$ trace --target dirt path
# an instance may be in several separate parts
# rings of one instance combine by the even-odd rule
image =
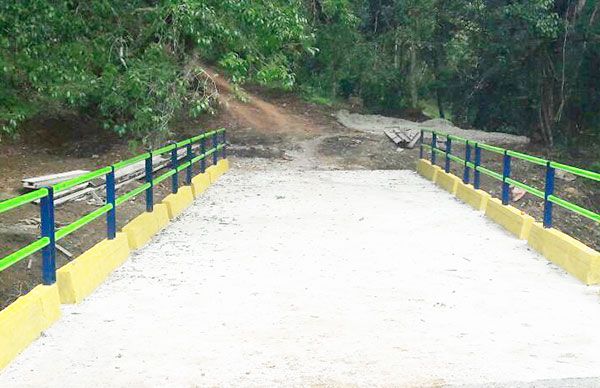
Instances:
[[[392,143],[381,133],[366,133],[360,130],[346,128],[338,122],[330,108],[307,103],[292,95],[272,93],[259,89],[254,89],[244,92],[245,101],[240,101],[232,86],[221,76],[212,70],[208,73],[213,77],[221,95],[222,113],[215,123],[226,123],[228,128],[232,128],[230,140],[232,144],[231,151],[234,156],[256,158],[279,159],[291,161],[294,168],[313,169],[395,169],[412,167],[417,156],[416,150],[398,153]]]

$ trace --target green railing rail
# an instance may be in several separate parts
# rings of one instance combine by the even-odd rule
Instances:
[[[148,152],[60,183],[0,202],[0,214],[28,204],[40,199],[41,231],[40,238],[28,245],[0,259],[0,273],[33,254],[42,251],[42,282],[47,285],[52,284],[56,281],[56,242],[77,231],[102,216],[106,214],[107,232],[108,239],[114,239],[116,235],[116,212],[118,207],[135,196],[146,193],[146,211],[153,212],[154,200],[153,188],[168,178],[172,178],[171,191],[176,194],[179,189],[179,172],[186,170],[186,184],[191,184],[195,164],[199,164],[200,173],[204,173],[208,167],[207,161],[212,161],[211,165],[216,165],[219,157],[226,158],[226,129],[218,129]],[[55,228],[54,195],[97,179],[103,179],[106,190],[106,204],[73,222],[59,229]],[[145,182],[138,187],[116,198],[117,189],[115,175],[118,171],[143,161],[145,162]],[[165,165],[155,166],[154,159],[170,152],[170,161]],[[166,172],[157,177],[153,177],[154,171],[166,168]],[[196,154],[193,147],[198,144],[200,152]]]
[[[441,155],[445,161],[445,171],[450,173],[450,163],[454,162],[463,167],[463,183],[470,184],[471,171],[473,171],[473,186],[477,189],[481,188],[481,173],[501,182],[502,188],[502,203],[507,206],[510,201],[510,185],[520,188],[544,201],[544,214],[543,223],[546,228],[551,228],[553,223],[553,205],[555,204],[600,224],[600,214],[568,201],[555,195],[555,176],[556,170],[561,170],[592,181],[600,182],[600,173],[579,168],[491,145],[466,139],[460,137],[429,129],[422,129],[421,134],[420,158],[424,158],[426,149],[430,150],[432,164],[436,164],[437,155]],[[511,177],[511,162],[513,158],[546,167],[545,186],[543,190],[530,186]],[[482,166],[482,150],[503,156],[503,172],[497,172]],[[464,159],[454,154],[452,148],[454,141],[465,145]],[[424,133],[431,133],[432,137],[430,145],[424,142]],[[438,140],[445,140],[445,150],[438,147]]]

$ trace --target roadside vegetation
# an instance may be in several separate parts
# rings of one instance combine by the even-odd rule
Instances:
[[[216,97],[202,65],[213,64],[224,70],[236,84],[253,83],[272,88],[300,91],[311,101],[329,104],[338,99],[353,99],[370,112],[412,116],[425,110],[429,115],[451,118],[457,125],[527,135],[546,147],[564,150],[577,157],[585,151],[588,168],[600,168],[600,150],[589,145],[600,144],[600,29],[600,3],[589,0],[291,0],[117,0],[69,1],[32,0],[0,3],[0,138],[26,136],[29,120],[73,114],[97,121],[105,130],[149,143],[163,141],[174,119],[182,115],[194,118],[211,111]]]

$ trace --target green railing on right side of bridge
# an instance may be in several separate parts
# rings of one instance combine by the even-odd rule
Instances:
[[[430,149],[431,163],[435,166],[438,154],[444,158],[444,171],[449,174],[451,162],[455,162],[463,168],[463,183],[470,184],[471,170],[473,174],[473,185],[475,189],[481,189],[481,173],[501,182],[502,190],[502,203],[507,206],[510,201],[510,185],[518,187],[544,201],[544,208],[543,223],[545,228],[551,228],[553,224],[553,205],[555,204],[600,224],[600,214],[568,201],[555,195],[555,182],[556,170],[561,170],[592,181],[600,182],[600,173],[582,169],[518,152],[470,140],[429,129],[421,129],[420,159],[425,157],[424,149]],[[545,186],[543,190],[530,186],[511,177],[512,168],[511,163],[513,158],[521,160],[544,167],[546,171],[545,176]],[[482,150],[503,156],[502,172],[497,172],[482,166]],[[453,142],[458,142],[465,145],[464,159],[452,153]],[[424,132],[431,133],[432,137],[430,145],[424,142]],[[438,142],[443,138],[445,145],[445,149],[438,148]]]

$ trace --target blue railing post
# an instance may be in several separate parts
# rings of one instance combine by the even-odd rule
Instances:
[[[110,241],[116,238],[116,195],[115,174],[115,170],[113,166],[111,166],[111,170],[106,176],[106,203],[112,205],[112,209],[108,212],[106,217],[107,221],[107,237]]]
[[[42,249],[42,279],[44,285],[53,285],[56,281],[56,253],[55,226],[54,203],[53,187],[47,187],[48,195],[42,198],[40,204],[41,230],[41,236],[49,239],[50,243]]]
[[[420,138],[419,142],[420,146],[420,151],[419,158],[422,159],[424,158],[424,149],[423,145],[424,141],[424,132],[422,129],[420,132]]]
[[[187,153],[187,160],[190,164],[189,165],[186,169],[186,183],[187,185],[191,185],[193,173],[193,167],[191,162],[193,158],[193,153],[192,144],[190,143],[186,145]]]
[[[507,206],[510,202],[510,186],[508,182],[507,183],[507,178],[510,178],[511,174],[511,158],[507,150],[505,150],[503,160],[503,170],[502,193],[502,204]]]
[[[449,135],[448,134],[446,141],[446,147],[445,166],[445,171],[446,173],[450,173],[450,157],[452,150],[452,141]]]
[[[222,151],[222,159],[226,159],[227,158],[226,147],[226,132],[227,131],[223,130],[222,135],[222,142],[223,146]]]
[[[216,131],[215,131],[213,135],[212,142],[212,148],[214,149],[213,158],[213,165],[216,165],[218,161],[218,151],[216,148],[218,145],[218,135]]]
[[[205,156],[206,150],[206,136],[203,136],[201,140],[201,153],[203,156],[200,162],[201,169],[201,173],[205,173],[206,169],[206,154]]]
[[[553,203],[548,198],[554,194],[555,186],[555,169],[551,166],[551,162],[547,162],[546,169],[546,177],[545,192],[544,199],[545,197],[544,208],[544,213],[543,224],[545,228],[552,228],[553,222]]]
[[[469,164],[471,161],[471,146],[468,140],[467,139],[465,146],[465,161],[463,177],[463,181],[465,184],[469,184],[470,180],[470,169]]]
[[[437,135],[434,131],[432,134],[432,139],[431,148],[432,146],[431,155],[431,164],[434,165],[436,164],[436,152],[435,152],[437,144]]]
[[[153,212],[153,201],[154,203],[153,194],[153,159],[152,152],[149,152],[149,156],[145,160],[145,181],[150,184],[150,187],[145,191],[146,195],[146,212]]]
[[[475,143],[475,156],[474,183],[474,188],[478,190],[479,188],[480,190],[481,178],[481,174],[479,170],[478,172],[478,168],[481,164],[481,149],[478,144],[479,143]]]
[[[174,143],[175,144],[175,148],[171,151],[171,167],[175,172],[172,177],[172,193],[175,194],[178,192],[179,185],[178,178],[178,174],[177,170],[178,166],[178,148],[176,144]]]

